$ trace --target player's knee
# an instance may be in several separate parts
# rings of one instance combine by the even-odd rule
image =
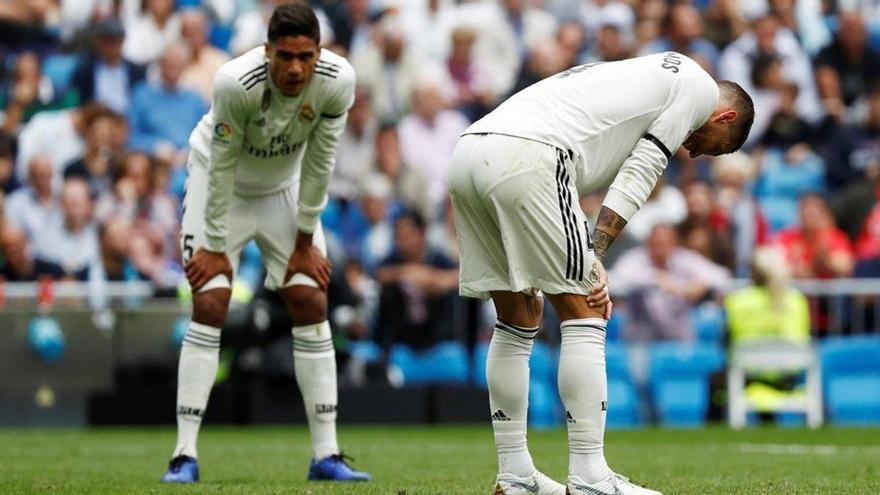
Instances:
[[[231,291],[227,289],[217,289],[195,294],[193,301],[193,321],[203,324],[215,327],[222,327],[226,320]]]
[[[319,323],[327,319],[327,298],[326,293],[318,289],[312,287],[301,285],[297,285],[291,287],[285,288],[282,293],[292,317],[294,324],[298,326]]]

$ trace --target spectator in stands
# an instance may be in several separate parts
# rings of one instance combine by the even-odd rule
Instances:
[[[512,96],[514,94],[539,81],[555,74],[567,68],[565,65],[566,61],[565,54],[560,48],[558,42],[554,39],[548,39],[537,43],[529,53],[526,63],[522,66],[511,91],[505,98]]]
[[[15,51],[23,49],[32,49],[37,48],[48,49],[56,42],[56,38],[46,29],[48,21],[52,19],[56,3],[51,1],[17,0],[7,0],[0,3],[0,56],[7,49]]]
[[[698,303],[724,287],[731,279],[727,269],[712,262],[698,253],[680,246],[677,232],[673,226],[668,224],[658,224],[653,227],[644,247],[634,248],[622,255],[611,269],[610,279],[615,281],[616,288],[627,294],[628,323],[624,330],[624,337],[630,342],[650,342],[656,340],[674,340],[687,341],[694,340],[695,334],[691,319],[691,311]]]
[[[458,26],[458,7],[454,1],[446,0],[427,0],[419,2],[400,2],[400,14],[407,33],[407,38],[413,40],[414,49],[420,58],[425,58],[436,64],[442,63],[447,59],[454,48],[450,46],[453,31],[463,26]]]
[[[158,59],[166,50],[170,46],[178,41],[181,35],[181,21],[179,16],[175,11],[176,0],[144,0],[142,14],[134,18],[128,27],[128,32],[123,47],[123,51],[125,58],[139,64],[146,65]]]
[[[327,13],[335,36],[335,42],[348,53],[352,54],[359,51],[369,44],[372,36],[372,22],[370,11],[369,0],[347,0],[329,4]]]
[[[11,223],[0,224],[0,279],[11,282],[30,281],[36,280],[37,274],[36,265],[28,243],[28,236],[24,230]]]
[[[58,208],[57,199],[52,187],[55,168],[48,156],[44,155],[36,155],[29,165],[28,185],[20,188],[7,197],[5,210],[7,219],[16,226],[24,230],[30,239],[34,239],[40,230],[49,224],[50,217],[56,213]]]
[[[62,279],[84,280],[100,275],[100,254],[97,233],[97,227],[92,217],[92,202],[88,185],[83,179],[73,178],[65,181],[60,192],[60,214],[52,216],[48,224],[38,232],[33,244],[36,258],[43,266],[40,273]]]
[[[448,77],[455,88],[452,105],[473,121],[482,117],[498,102],[492,85],[491,75],[486,65],[476,58],[474,50],[477,34],[476,30],[461,25],[453,30],[451,36],[451,49],[446,62]]]
[[[609,62],[622,60],[633,56],[632,46],[630,41],[626,36],[623,29],[620,25],[612,23],[608,23],[602,25],[599,29],[594,49],[586,60],[589,62]]]
[[[223,51],[211,45],[208,41],[209,28],[206,16],[203,11],[196,9],[187,9],[181,13],[182,35],[190,54],[189,62],[180,77],[181,85],[194,90],[201,96],[203,100],[208,102],[212,101],[213,82],[215,74],[222,64],[229,60],[229,56]]]
[[[586,50],[586,32],[583,25],[575,21],[567,21],[560,24],[557,34],[556,40],[564,54],[564,67],[570,67],[580,65],[587,55]]]
[[[649,195],[645,204],[629,221],[625,233],[627,237],[632,238],[641,243],[647,239],[655,225],[662,224],[676,225],[684,220],[687,215],[687,204],[683,194],[677,187],[668,183],[662,175],[658,180],[656,185]]]
[[[93,198],[110,189],[113,172],[112,168],[114,161],[113,129],[117,122],[116,116],[108,114],[95,118],[90,124],[86,132],[86,149],[82,158],[67,166],[62,174],[65,179],[76,177],[85,181],[89,184],[91,192]]]
[[[358,204],[352,205],[346,210],[342,220],[342,228],[343,240],[350,258],[357,261],[367,274],[372,274],[381,263],[391,256],[394,240],[393,214],[397,207],[392,196],[393,191],[391,182],[386,176],[378,173],[372,173],[363,177],[360,183],[360,200]]]
[[[853,11],[839,12],[838,19],[839,26],[833,43],[822,50],[817,57],[815,75],[820,95],[826,112],[839,121],[845,121],[848,110],[860,96],[867,94],[868,90],[880,82],[880,54],[870,46],[864,20],[859,12]]]
[[[173,155],[181,155],[188,148],[189,136],[195,126],[209,108],[199,94],[180,85],[180,78],[188,59],[187,48],[181,44],[171,44],[159,59],[160,81],[155,84],[147,82],[141,83],[135,89],[130,110],[131,138],[130,144],[131,148],[166,158],[175,163],[184,161],[182,156],[174,159]]]
[[[594,0],[581,2],[580,19],[586,30],[588,44],[595,44],[598,40],[600,31],[603,26],[616,26],[620,35],[627,41],[631,39],[636,20],[636,16],[629,3],[618,0]]]
[[[671,6],[663,22],[664,36],[652,42],[643,50],[643,54],[677,51],[696,60],[711,73],[714,73],[719,55],[718,50],[715,45],[703,37],[704,25],[700,13],[693,4],[685,3],[676,3]]]
[[[718,209],[714,192],[708,183],[701,181],[694,181],[684,187],[684,193],[688,212],[686,217],[678,227],[679,236],[683,246],[696,252],[715,263],[731,270],[734,266],[734,256],[731,232],[728,224],[722,214]]]
[[[34,114],[51,108],[54,98],[54,91],[51,81],[42,74],[40,60],[36,54],[31,52],[25,52],[16,57],[10,84],[3,91],[6,104],[2,131],[14,135],[19,129],[21,125],[27,123]]]
[[[402,157],[405,163],[418,170],[427,182],[427,195],[431,201],[433,212],[439,212],[447,193],[447,175],[450,159],[460,136],[469,125],[467,118],[458,111],[446,109],[440,84],[436,79],[422,78],[413,85],[411,100],[413,112],[402,119],[399,127]]]
[[[737,277],[749,276],[753,250],[758,246],[763,245],[769,241],[769,225],[757,202],[750,192],[751,183],[755,175],[755,160],[743,151],[714,158],[712,164],[712,176],[715,182],[717,194],[718,211],[723,223],[732,235],[731,241],[734,254],[734,272]]]
[[[130,222],[120,217],[112,217],[100,226],[99,235],[102,265],[105,280],[113,281],[138,280],[142,278],[137,269],[130,260],[131,251],[130,247],[132,238],[134,234]]]
[[[836,227],[832,214],[824,198],[820,194],[810,193],[803,195],[798,202],[799,225],[781,232],[777,235],[776,242],[784,251],[792,273],[795,278],[817,278],[824,279],[851,276],[854,265],[854,253],[850,242],[846,235]]]
[[[123,57],[123,45],[125,37],[125,30],[119,21],[111,18],[100,22],[94,28],[95,37],[93,51],[80,61],[72,76],[72,86],[78,93],[80,102],[97,101],[122,114],[128,111],[132,95],[133,88],[145,78],[145,68],[128,60]]]
[[[829,188],[834,191],[843,191],[857,182],[861,182],[870,168],[880,166],[880,80],[862,97],[867,99],[867,114],[861,122],[857,123],[836,125],[832,126],[822,148],[828,165],[826,171],[826,181]],[[859,220],[858,226],[862,225]]]
[[[430,196],[425,193],[427,186],[426,179],[420,169],[410,166],[402,158],[401,140],[397,125],[391,123],[386,123],[380,126],[376,136],[376,162],[375,169],[384,174],[391,180],[394,190],[394,196],[400,199],[407,208],[419,212],[423,218],[430,218],[433,212]]]
[[[0,191],[8,195],[19,187],[20,183],[16,175],[15,164],[15,141],[13,137],[0,130]]]
[[[426,239],[425,224],[421,216],[414,213],[402,214],[396,221],[394,229],[394,253],[381,264],[376,273],[376,279],[382,287],[376,334],[378,341],[386,346],[395,343],[403,343],[417,349],[429,347],[451,334],[453,307],[458,279],[458,269],[453,261],[429,249]]]
[[[27,167],[33,157],[38,154],[47,154],[56,168],[56,177],[61,177],[60,172],[70,164],[83,156],[86,147],[85,134],[95,120],[108,115],[113,115],[113,111],[106,106],[96,103],[91,103],[74,109],[51,112],[44,112],[37,115],[22,129],[18,141],[18,153],[16,163],[16,174],[19,180],[25,181],[28,173]]]
[[[350,59],[358,75],[358,83],[370,90],[373,99],[374,111],[381,121],[396,121],[410,110],[409,100],[413,86],[416,80],[427,72],[439,72],[440,69],[417,59],[409,49],[402,28],[394,16],[387,16],[379,25],[374,42],[353,53]]]
[[[348,201],[356,199],[360,180],[373,169],[376,159],[376,137],[379,126],[379,122],[373,110],[371,93],[364,87],[357,87],[355,94],[355,100],[349,112],[345,130],[340,137],[336,155],[336,166],[334,170],[329,189],[330,196]]]

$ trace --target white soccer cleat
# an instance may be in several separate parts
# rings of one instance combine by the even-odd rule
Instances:
[[[582,479],[577,476],[569,476],[566,495],[663,495],[659,492],[638,486],[630,482],[628,478],[612,472],[607,478],[596,483],[590,484],[585,483]]]
[[[536,470],[530,476],[524,477],[518,477],[509,473],[505,473],[499,474],[496,480],[494,495],[565,495],[566,487]]]

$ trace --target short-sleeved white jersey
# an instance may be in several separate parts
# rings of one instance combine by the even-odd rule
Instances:
[[[691,133],[708,121],[718,101],[720,91],[714,80],[694,60],[675,52],[667,52],[620,61],[577,66],[541,81],[512,96],[495,110],[468,128],[464,134],[487,133],[504,134],[543,142],[572,152],[576,166],[576,184],[580,195],[611,186],[604,203],[627,220],[644,204],[671,156]]]
[[[299,185],[297,224],[300,231],[313,232],[326,200],[327,185],[333,168],[336,145],[345,125],[347,112],[354,100],[355,77],[353,68],[345,59],[326,49],[322,49],[313,77],[298,97],[286,97],[277,88],[270,77],[264,47],[258,47],[223,65],[215,77],[212,107],[195,128],[190,138],[191,150],[206,159],[191,162],[208,164],[209,186],[205,222],[208,249],[223,252],[227,235],[226,216],[231,194],[246,196],[266,195]]]

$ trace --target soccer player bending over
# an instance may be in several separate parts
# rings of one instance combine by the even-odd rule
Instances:
[[[516,94],[467,130],[456,147],[448,179],[461,249],[460,293],[464,296],[493,299],[498,318],[489,349],[487,368],[491,413],[499,465],[495,494],[645,495],[658,493],[635,485],[609,468],[604,457],[603,440],[607,399],[605,360],[606,322],[612,312],[602,259],[629,219],[642,207],[672,155],[682,144],[692,156],[725,154],[742,147],[755,116],[751,97],[738,85],[728,81],[715,82],[697,63],[680,53],[670,52],[621,61],[578,66],[550,77]],[[528,361],[543,309],[543,292],[562,320],[558,384],[568,423],[569,463],[567,486],[557,483],[536,470],[526,444],[526,416],[529,378]],[[610,186],[592,233],[579,205],[578,197]]]
[[[334,162],[335,149],[354,98],[355,78],[353,69],[345,59],[319,47],[319,26],[313,10],[305,6],[294,4],[276,7],[268,26],[268,42],[223,65],[215,77],[212,108],[193,131],[181,237],[184,266],[194,294],[192,323],[184,339],[179,362],[177,405],[178,441],[163,481],[181,483],[198,481],[196,439],[217,369],[221,328],[226,318],[231,292],[231,279],[244,245],[255,238],[267,267],[266,287],[279,292],[295,322],[292,331],[296,379],[306,408],[314,458],[307,477],[317,480],[369,480],[370,475],[352,470],[339,451],[336,436],[337,387],[335,354],[327,317],[327,289],[330,271],[319,216],[326,202],[326,193]]]

